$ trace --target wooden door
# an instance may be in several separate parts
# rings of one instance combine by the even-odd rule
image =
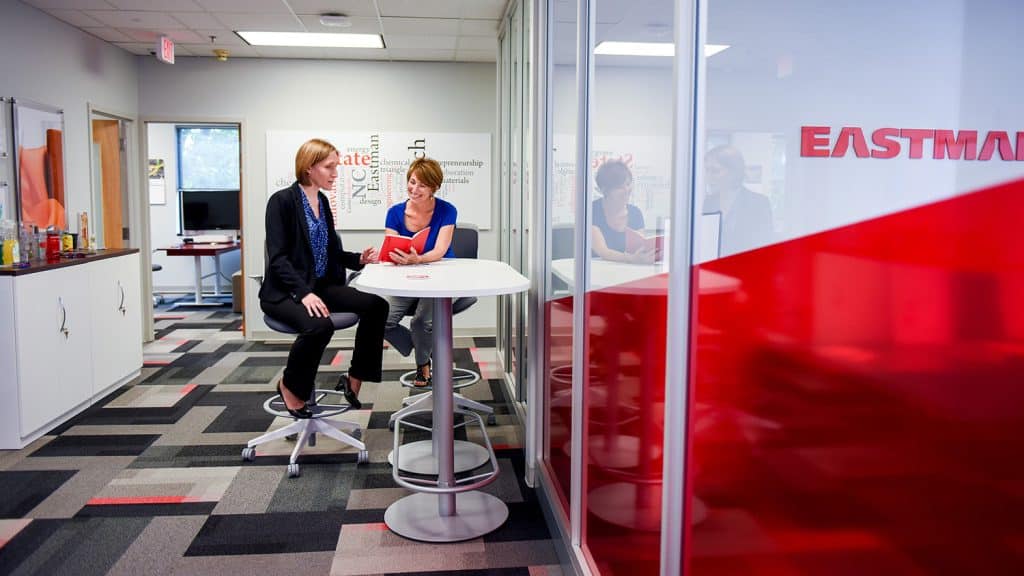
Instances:
[[[93,142],[98,145],[102,196],[102,228],[103,246],[108,249],[123,248],[122,193],[121,168],[122,164],[119,125],[118,120],[105,120],[93,119],[92,124]]]

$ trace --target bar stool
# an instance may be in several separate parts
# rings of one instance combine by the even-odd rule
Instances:
[[[289,477],[298,477],[300,472],[297,460],[303,448],[307,445],[311,447],[316,445],[316,433],[323,434],[357,449],[357,464],[368,463],[368,452],[365,445],[361,440],[362,433],[357,423],[344,420],[326,420],[327,417],[334,416],[348,411],[351,407],[345,400],[342,392],[334,390],[314,389],[307,405],[314,417],[306,419],[297,419],[292,423],[279,429],[271,431],[249,441],[242,451],[242,460],[251,461],[255,458],[255,446],[294,435],[298,441],[291,455],[287,471]],[[265,401],[263,408],[268,413],[277,417],[291,418],[279,393]],[[330,318],[335,330],[341,330],[356,325],[360,319],[355,313],[331,313]],[[296,330],[289,325],[264,313],[264,321],[269,328],[284,334],[297,334]]]

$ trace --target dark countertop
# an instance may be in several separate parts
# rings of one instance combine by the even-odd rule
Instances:
[[[0,276],[20,276],[54,269],[83,264],[109,258],[138,253],[140,249],[134,248],[118,249],[91,251],[84,251],[85,256],[73,258],[62,257],[60,260],[51,262],[39,261],[31,261],[30,266],[22,268],[17,268],[13,266],[0,266]]]

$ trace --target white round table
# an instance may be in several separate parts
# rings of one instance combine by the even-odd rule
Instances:
[[[409,484],[400,479],[397,465],[393,469],[393,476],[397,483],[419,493],[404,497],[389,506],[385,514],[385,524],[395,533],[411,539],[430,542],[456,542],[478,537],[497,529],[508,518],[508,508],[499,498],[457,484],[455,480],[454,420],[452,380],[453,352],[452,329],[452,299],[465,296],[492,296],[526,291],[529,287],[529,280],[503,262],[475,259],[446,259],[424,265],[398,266],[387,264],[368,264],[351,285],[362,291],[379,295],[425,298],[433,298],[433,335],[434,347],[432,439],[437,460],[438,477],[436,486],[421,486]],[[484,481],[470,485],[475,488],[494,480],[497,474]],[[431,495],[437,495],[436,505]]]

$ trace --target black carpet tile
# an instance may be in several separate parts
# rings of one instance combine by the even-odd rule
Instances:
[[[321,551],[334,551],[345,513],[338,511],[322,512],[271,512],[260,514],[221,515],[210,516],[186,552],[185,556],[200,556],[295,553]]]
[[[50,471],[0,471],[0,484],[4,489],[4,494],[0,501],[0,518],[21,518],[27,514],[54,491],[77,473],[72,470],[54,470]]]
[[[86,435],[60,436],[30,454],[30,458],[80,456],[136,456],[141,454],[154,442],[159,439],[160,435]]]
[[[148,524],[151,519],[143,517],[129,518],[77,518],[65,520],[35,520],[17,535],[0,550],[0,574],[21,574],[99,576],[107,573],[123,554],[126,549]]]

